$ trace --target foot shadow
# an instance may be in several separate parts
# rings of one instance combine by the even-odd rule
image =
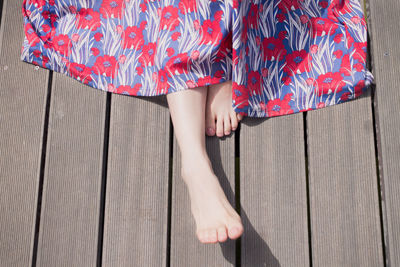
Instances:
[[[229,239],[225,242],[215,244],[220,246],[224,258],[234,266],[239,265],[242,263],[248,266],[264,266],[279,267],[281,266],[277,258],[273,254],[271,250],[267,244],[254,228],[245,212],[241,206],[241,219],[244,227],[244,231],[241,237],[236,240]],[[235,187],[235,181],[229,181],[229,180],[224,170],[221,155],[221,143],[230,138],[234,138],[234,134],[233,134],[219,138],[214,136],[206,138],[206,146],[209,157],[212,163],[213,169],[218,178],[222,188],[232,206],[235,207],[235,195],[232,189],[231,182]],[[261,123],[262,120],[249,120],[245,118],[244,119],[248,123]],[[247,247],[242,247],[244,243]],[[236,165],[231,163],[232,166]]]

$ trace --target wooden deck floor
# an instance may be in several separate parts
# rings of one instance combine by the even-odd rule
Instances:
[[[204,245],[196,239],[187,190],[179,176],[180,156],[173,133],[165,98],[137,98],[111,94],[92,89],[66,76],[19,61],[23,32],[20,12],[22,0],[4,0],[1,19],[0,48],[0,266],[204,266],[364,266],[400,266],[400,88],[400,29],[398,19],[400,0],[370,0],[367,6],[372,69],[377,87],[362,98],[324,109],[264,120],[245,118],[237,132],[229,137],[222,139],[207,137],[207,148],[217,174],[230,201],[239,211],[246,230],[240,239],[220,244]]]

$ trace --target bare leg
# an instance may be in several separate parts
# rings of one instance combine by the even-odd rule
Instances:
[[[240,217],[230,204],[225,195],[213,170],[205,148],[205,106],[207,95],[207,86],[195,88],[168,94],[167,99],[176,138],[181,152],[182,160],[182,167],[181,171],[182,177],[188,189],[191,201],[191,208],[196,224],[197,228],[196,232],[197,236],[202,243],[213,243],[226,241],[227,237],[234,239],[238,238],[243,232],[243,227]]]
[[[232,81],[227,81],[223,83],[216,84],[209,86],[207,97],[206,106],[206,116],[205,120],[206,126],[206,134],[210,136],[214,136],[215,134],[219,137],[230,134],[231,130],[235,131],[239,122],[243,119],[242,115],[238,114],[233,110],[232,103]]]

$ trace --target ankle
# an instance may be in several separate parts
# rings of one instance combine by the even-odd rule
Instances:
[[[182,157],[181,174],[182,178],[187,182],[187,181],[195,179],[199,179],[199,175],[203,176],[205,175],[203,174],[208,172],[213,173],[211,161],[207,158],[200,157],[196,158],[186,158]]]

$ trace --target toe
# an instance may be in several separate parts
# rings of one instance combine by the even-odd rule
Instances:
[[[215,229],[211,229],[209,230],[208,231],[208,242],[212,243],[216,243],[218,241],[217,236],[217,230]]]
[[[204,231],[197,231],[196,234],[200,242],[204,243],[206,242],[205,235]]]
[[[237,116],[237,118],[240,122],[243,118],[243,116],[242,115],[238,113]]]
[[[231,123],[229,114],[227,114],[224,119],[224,131],[225,135],[229,135],[231,132]]]
[[[227,233],[226,228],[224,225],[223,227],[219,227],[217,231],[218,233],[218,241],[221,242],[225,242],[227,239]]]
[[[216,134],[218,137],[222,137],[224,133],[224,128],[223,123],[224,125],[223,121],[224,121],[222,117],[217,117],[216,130]]]
[[[205,124],[206,130],[206,134],[209,136],[214,136],[216,131],[215,118],[210,112],[206,112],[210,115],[206,115]]]
[[[243,232],[243,226],[236,224],[231,224],[233,225],[228,228],[228,234],[230,239],[235,239],[239,237]]]
[[[238,125],[238,120],[236,114],[236,112],[232,112],[230,118],[231,116],[231,122],[232,130],[235,131],[237,129]]]

